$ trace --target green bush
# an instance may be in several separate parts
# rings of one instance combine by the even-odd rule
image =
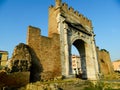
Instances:
[[[3,66],[0,66],[0,70],[4,69],[3,68]]]

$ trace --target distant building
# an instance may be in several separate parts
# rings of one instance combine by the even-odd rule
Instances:
[[[79,74],[79,71],[81,71],[81,63],[80,56],[76,55],[72,55],[72,70],[73,74]]]
[[[9,52],[0,50],[0,66],[6,66],[6,63],[8,59],[8,53]]]
[[[115,71],[120,71],[120,60],[119,60],[112,62],[114,70]]]

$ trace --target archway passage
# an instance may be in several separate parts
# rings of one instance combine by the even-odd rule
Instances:
[[[70,62],[72,62],[72,68],[71,66],[72,70],[72,74],[74,74],[77,78],[86,79],[87,77],[87,75],[86,71],[87,73],[86,69],[86,65],[85,52],[85,42],[83,40],[79,39],[75,40],[72,44],[71,49],[72,49],[71,52],[71,56],[72,54]]]
[[[80,76],[82,76],[81,63],[80,53],[78,52],[77,48],[73,45],[72,44],[71,51],[71,55],[72,69],[72,74],[75,75],[76,78],[83,78]]]

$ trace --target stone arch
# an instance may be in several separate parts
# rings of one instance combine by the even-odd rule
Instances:
[[[76,37],[71,36],[71,44],[73,44],[76,40],[80,40],[84,42],[85,43],[87,43],[87,41],[79,35],[76,35]]]
[[[80,62],[81,68],[79,68],[78,67],[74,70],[79,71],[81,69],[81,73],[77,73],[77,75],[79,78],[86,79],[87,77],[86,64],[86,57],[85,59],[86,53],[85,46],[87,43],[81,39],[79,38],[75,38],[77,39],[72,40],[71,47],[72,49],[72,45],[75,46],[79,53],[80,59],[81,64]],[[82,74],[82,77],[79,77],[80,74]],[[71,63],[72,59],[72,57],[70,61]],[[69,65],[69,67],[70,67],[70,66]],[[70,70],[71,70],[71,69],[70,68]]]
[[[89,31],[80,24],[73,23],[66,21],[64,21],[65,19],[62,20],[65,22],[61,22],[61,25],[59,29],[60,33],[61,55],[62,72],[62,76],[63,75],[67,77],[76,76],[71,73],[72,69],[71,56],[71,46],[74,45],[78,50],[82,59],[82,61],[81,59],[83,66],[82,64],[82,69],[83,75],[82,73],[82,78],[90,80],[95,80],[99,77],[97,77],[98,69],[98,64],[97,60],[96,49],[94,37],[94,33],[93,33]]]

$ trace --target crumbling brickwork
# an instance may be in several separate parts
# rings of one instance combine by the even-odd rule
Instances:
[[[57,34],[53,34],[53,36],[49,38],[50,37],[41,36],[40,29],[30,26],[29,25],[28,31],[27,44],[28,44],[30,48],[32,48],[36,55],[36,56],[35,58],[33,54],[33,58],[35,59],[37,58],[41,64],[43,69],[42,73],[43,71],[43,73],[49,72],[50,74],[50,71],[53,77],[50,78],[54,78],[56,76],[60,76],[61,74],[61,69],[60,54],[60,46],[59,35]],[[44,74],[40,74],[42,75]]]
[[[10,61],[9,62],[8,67],[10,71],[8,72],[22,72],[29,71],[31,66],[31,57],[30,50],[28,46],[22,43],[20,43],[20,44],[16,46],[12,55],[12,57]]]
[[[99,50],[98,46],[97,48],[98,62],[99,62],[100,72],[104,75],[108,75],[113,74],[114,70],[113,72],[113,67],[111,61],[110,55],[109,52],[104,49]]]

